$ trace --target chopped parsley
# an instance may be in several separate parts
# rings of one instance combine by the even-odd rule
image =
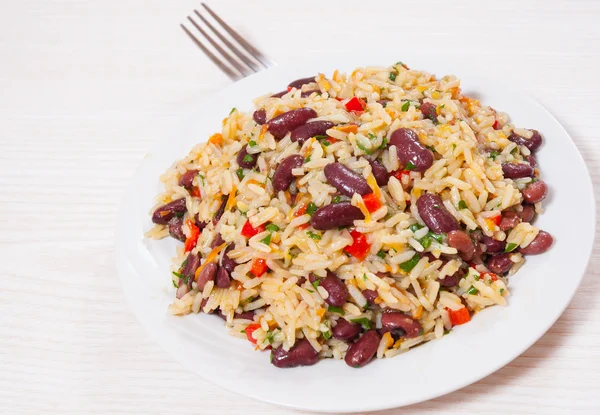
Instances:
[[[376,255],[381,258],[384,259],[386,255],[385,251],[381,250],[376,254]]]
[[[479,293],[478,289],[473,286],[472,286],[465,292],[470,295],[475,295]]]
[[[242,168],[238,168],[240,169],[237,169],[236,173],[240,181],[245,177],[244,169]]]
[[[408,111],[408,110],[410,106],[410,101],[406,101],[401,107],[401,110],[404,112]]]
[[[308,231],[307,233],[310,238],[316,240],[321,240],[322,238],[322,236],[311,231]]]
[[[184,276],[180,273],[174,271],[171,273],[179,278],[184,278]]]
[[[430,238],[427,234],[426,236],[419,240],[419,243],[424,247],[422,248],[426,249],[430,246],[432,242],[432,238]]]
[[[330,141],[326,140],[322,140],[321,143],[323,145],[326,147],[330,146],[331,145]]]
[[[453,144],[453,150],[456,149],[457,145],[455,144]]]
[[[409,272],[416,266],[420,259],[419,255],[415,254],[411,259],[407,261],[400,264],[400,268],[404,271],[408,273]]]
[[[332,336],[330,331],[328,330],[322,333],[325,340],[329,340]]]
[[[331,305],[328,307],[328,311],[334,313],[341,314],[339,315],[343,315],[345,314],[344,310],[340,307],[332,306]]]
[[[442,243],[443,239],[443,235],[441,234],[434,233],[430,232],[428,232],[427,236],[428,236],[431,238],[436,240],[437,242]]]
[[[329,138],[327,135],[316,135],[314,138],[318,140],[325,140]]]
[[[367,155],[371,155],[373,151],[368,149],[363,145],[359,142],[357,140],[356,144],[359,148],[361,150],[367,154]]]
[[[381,149],[385,148],[387,145],[387,138],[385,137],[383,137],[382,142],[379,147]]]
[[[274,340],[275,332],[269,331],[267,333],[267,339],[270,345],[271,344],[275,341]]]
[[[390,72],[389,79],[389,80],[393,82],[393,80],[394,82],[397,76],[397,73],[395,72]]]
[[[437,153],[437,150],[432,146],[426,146],[426,148],[427,148],[433,152],[433,153]]]
[[[178,285],[174,282],[176,281],[172,280],[173,286],[176,288],[178,288]]]
[[[276,232],[280,230],[280,228],[276,225],[271,223],[266,226],[266,230],[270,232]]]
[[[317,206],[312,202],[310,202],[307,207],[306,212],[308,214],[312,216],[315,212],[317,210]]]
[[[467,205],[465,201],[464,200],[460,200],[458,204],[458,208],[462,210],[463,209],[467,209]]]
[[[175,216],[178,218],[180,218],[184,217],[185,213],[186,212],[176,212]]]
[[[260,242],[266,245],[269,245],[271,241],[271,238],[272,234],[270,233],[264,238],[263,238]]]
[[[500,290],[500,294],[503,295],[505,290],[506,289],[502,288]]]
[[[198,174],[198,175],[200,178],[202,182],[202,186],[206,185],[205,184],[205,178],[202,174]]]
[[[518,246],[518,244],[514,243],[510,243],[506,245],[505,252],[508,253],[514,251]]]
[[[488,157],[493,160],[495,161],[496,157],[500,154],[499,153],[498,151],[492,150],[489,155]]]
[[[332,203],[340,203],[342,199],[341,196],[338,195],[336,196],[332,199]]]
[[[243,162],[253,162],[253,156],[249,154],[246,154],[243,159]]]
[[[417,167],[410,161],[409,160],[404,168],[404,170],[410,171],[415,169]]]
[[[305,163],[307,163],[311,161],[311,156],[310,155],[305,159]]]
[[[253,140],[251,140],[248,145],[251,147],[255,147],[257,144],[257,142]]]
[[[356,319],[352,319],[351,322],[359,324],[366,330],[370,330],[371,328],[371,321],[367,318],[358,318]]]
[[[424,330],[425,329],[421,328],[418,333],[419,336],[422,336],[424,334]]]
[[[416,223],[412,225],[411,224],[409,228],[413,233],[424,227],[424,226],[417,223]]]
[[[377,138],[376,135],[372,134],[373,133],[368,133],[368,135],[369,139],[373,140]]]
[[[316,278],[314,282],[311,283],[316,290],[319,285],[320,285],[320,281],[322,281],[318,278]]]
[[[237,110],[236,109],[235,107],[233,108],[232,108],[229,114],[230,115]]]

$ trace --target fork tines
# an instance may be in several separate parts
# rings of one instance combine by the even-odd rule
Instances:
[[[194,10],[195,15],[195,19],[190,16],[186,17],[193,26],[212,47],[216,54],[201,42],[199,38],[195,35],[185,26],[181,23],[181,27],[194,43],[228,76],[235,81],[257,72],[264,68],[269,68],[275,64],[263,55],[260,51],[253,46],[227,24],[204,3],[201,3],[202,7],[206,10],[220,29],[215,28],[213,24],[197,10]],[[225,31],[227,36],[220,32]],[[196,22],[199,18],[200,22]]]

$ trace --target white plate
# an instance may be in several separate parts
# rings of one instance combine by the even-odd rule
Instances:
[[[289,81],[320,72],[330,75],[336,67],[347,72],[358,66],[391,64],[397,59],[383,52],[354,57],[334,56],[303,58],[293,66],[281,66],[243,80],[200,102],[186,125],[174,136],[161,141],[158,146],[142,163],[128,187],[118,218],[116,242],[117,265],[126,296],[135,314],[151,335],[169,354],[187,368],[213,383],[235,392],[264,401],[304,410],[328,412],[351,412],[383,409],[416,403],[445,394],[470,384],[504,366],[533,344],[557,319],[569,303],[584,273],[593,246],[595,214],[591,181],[583,160],[569,136],[553,116],[534,100],[495,81],[486,80],[475,74],[463,62],[440,56],[402,56],[403,61],[413,68],[427,71],[438,75],[455,74],[461,79],[464,93],[509,114],[516,126],[539,129],[546,141],[537,155],[543,178],[549,185],[550,193],[545,202],[546,212],[537,219],[536,225],[552,234],[557,242],[546,255],[528,257],[526,264],[510,281],[511,296],[507,307],[492,307],[479,314],[468,324],[458,327],[449,335],[391,359],[376,360],[361,369],[350,368],[344,362],[328,359],[313,366],[281,370],[269,364],[269,353],[254,351],[247,341],[230,337],[220,318],[201,314],[181,318],[168,316],[165,311],[175,296],[168,269],[176,244],[170,240],[154,241],[143,240],[143,233],[152,226],[147,213],[161,187],[158,178],[175,160],[186,155],[193,145],[207,138],[221,127],[221,121],[233,107],[247,111],[252,109],[251,99],[260,95],[282,90]]]

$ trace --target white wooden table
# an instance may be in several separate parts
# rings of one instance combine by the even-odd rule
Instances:
[[[115,269],[113,239],[117,209],[125,185],[148,148],[177,125],[189,103],[230,83],[183,34],[177,25],[199,3],[195,1],[120,0],[89,1],[47,0],[0,2],[0,412],[4,414],[78,414],[89,413],[166,414],[287,414],[295,412],[244,398],[214,386],[187,372],[150,340],[125,303]],[[451,51],[493,77],[514,79],[540,100],[567,128],[585,158],[596,184],[600,179],[600,139],[598,135],[600,76],[600,3],[595,1],[419,1],[235,1],[210,3],[221,16],[279,62],[292,61],[296,54],[347,48],[360,55],[361,48],[396,48],[400,60],[404,50]],[[600,246],[596,246],[586,277],[568,310],[541,340],[505,368],[479,382],[447,396],[384,414],[453,413],[534,414],[600,413],[600,271]]]

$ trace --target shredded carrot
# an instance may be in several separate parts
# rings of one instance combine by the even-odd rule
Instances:
[[[379,200],[381,197],[381,192],[380,188],[377,183],[376,179],[373,174],[371,172],[367,178],[367,182],[373,191],[373,193]]]
[[[382,337],[385,341],[386,348],[390,348],[394,343],[394,341],[392,335],[388,332],[386,332]]]
[[[214,133],[208,140],[208,142],[209,142],[216,145],[221,145],[223,140],[223,138],[222,134],[218,133]]]
[[[403,340],[399,339],[394,343],[393,348],[398,349],[400,346],[402,342],[402,341]]]
[[[335,127],[334,128],[339,131],[347,133],[357,133],[358,129],[358,125],[354,124],[346,124],[346,125]]]
[[[319,308],[316,312],[317,316],[322,317],[325,315],[326,309],[324,308]]]
[[[215,261],[220,253],[227,245],[227,243],[223,243],[223,244],[214,248],[207,256],[203,264],[196,270],[194,278],[196,281],[197,279],[204,268],[207,264]]]
[[[231,191],[229,194],[227,202],[225,207],[225,211],[228,211],[233,208],[236,204],[236,199],[235,195],[237,190],[235,185],[234,184]]]
[[[420,305],[413,313],[412,317],[415,319],[419,319],[421,316],[423,311],[423,307]]]
[[[268,130],[268,126],[267,124],[263,124],[261,128],[257,139],[258,141],[262,140],[262,139]]]

